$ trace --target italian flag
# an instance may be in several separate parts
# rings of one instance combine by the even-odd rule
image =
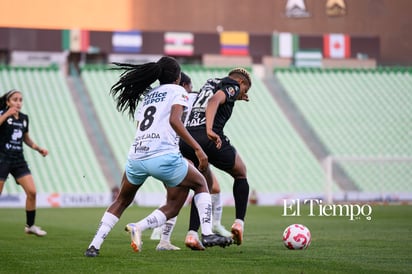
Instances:
[[[350,39],[349,35],[341,34],[326,34],[323,38],[324,50],[323,48],[325,58],[336,58],[338,59],[349,58],[351,54],[350,49]]]

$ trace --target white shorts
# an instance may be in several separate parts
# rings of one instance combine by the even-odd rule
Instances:
[[[181,183],[186,176],[188,171],[188,163],[186,159],[184,159],[180,153],[175,153],[171,154],[167,154],[143,160],[128,160],[125,166],[125,171],[128,181],[132,184],[136,185],[140,185],[144,183],[148,176],[151,176],[163,182],[166,186],[170,187],[174,187]]]

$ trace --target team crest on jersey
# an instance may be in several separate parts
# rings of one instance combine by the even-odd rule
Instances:
[[[230,96],[234,96],[236,92],[234,88],[233,87],[229,87],[227,88],[227,92]]]
[[[182,98],[186,101],[190,100],[189,99],[189,97],[187,95],[183,94],[182,93]]]

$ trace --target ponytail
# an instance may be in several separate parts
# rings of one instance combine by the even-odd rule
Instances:
[[[113,63],[118,67],[112,68],[116,70],[125,70],[120,76],[120,79],[112,86],[110,92],[116,102],[116,107],[119,112],[123,112],[127,110],[130,117],[133,117],[139,101],[147,92],[151,90],[151,85],[157,80],[159,80],[160,84],[169,84],[174,82],[180,77],[180,66],[174,58],[168,57],[163,57],[156,62],[151,62],[138,65],[123,63]]]

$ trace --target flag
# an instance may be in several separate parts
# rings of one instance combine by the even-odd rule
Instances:
[[[87,52],[89,48],[90,44],[90,38],[89,31],[87,30],[73,29],[71,30],[63,30],[62,37],[62,46],[63,50],[68,50],[74,52]]]
[[[277,56],[283,58],[291,58],[293,57],[295,52],[299,50],[299,36],[291,33],[287,33],[281,32],[283,33],[274,33],[272,37],[272,42],[273,56]]]
[[[122,53],[138,53],[141,51],[142,45],[142,36],[140,31],[116,31],[118,32],[113,32],[112,37],[112,42],[113,52]]]
[[[341,34],[327,34],[323,36],[324,47],[323,49],[324,53],[324,57],[329,58],[349,58],[351,54],[350,49],[350,39],[349,35]]]
[[[225,31],[220,33],[221,54],[224,55],[248,55],[249,53],[249,34],[246,32],[225,32]]]
[[[173,55],[188,56],[193,55],[194,49],[193,43],[194,41],[194,37],[193,33],[187,32],[166,32],[164,35],[164,53],[168,55]]]

